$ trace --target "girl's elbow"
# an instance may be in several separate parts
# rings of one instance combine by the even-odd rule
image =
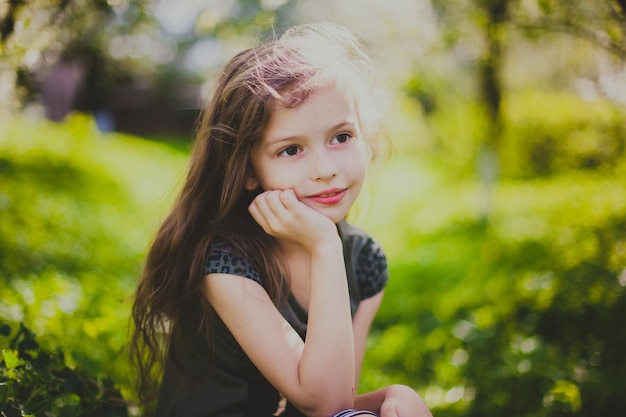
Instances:
[[[314,408],[306,410],[300,410],[305,416],[310,417],[329,417],[333,416],[341,411],[353,408],[354,407],[350,405],[346,405],[338,407],[330,407],[326,405],[322,405],[322,406],[318,408]]]
[[[351,393],[348,395],[328,395],[312,396],[309,401],[300,408],[300,411],[308,417],[329,417],[343,410],[353,408],[354,404],[354,399]]]

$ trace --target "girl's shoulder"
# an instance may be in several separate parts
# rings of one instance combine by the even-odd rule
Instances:
[[[350,251],[353,255],[357,254],[361,257],[371,257],[385,259],[384,251],[376,239],[371,236],[364,230],[345,221],[343,221],[337,224],[344,248],[344,251]]]
[[[205,274],[216,273],[236,275],[245,277],[253,280],[262,285],[262,281],[260,275],[249,259],[241,251],[237,249],[236,245],[226,239],[217,237],[210,245],[205,266]]]
[[[343,221],[338,224],[339,231],[344,245],[344,255],[347,267],[352,269],[362,300],[371,297],[379,293],[385,286],[388,280],[388,269],[386,256],[381,246],[375,239],[362,229]]]

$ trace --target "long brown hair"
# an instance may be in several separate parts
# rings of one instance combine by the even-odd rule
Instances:
[[[247,179],[254,175],[249,160],[252,147],[261,139],[274,110],[279,107],[296,107],[314,91],[340,78],[339,68],[349,72],[349,81],[369,79],[370,64],[359,43],[347,30],[334,25],[323,23],[292,28],[279,39],[241,52],[226,65],[210,101],[202,113],[186,179],[170,213],[159,229],[149,250],[142,276],[137,289],[132,310],[133,331],[130,343],[131,358],[138,372],[138,391],[140,399],[147,403],[154,399],[167,357],[175,345],[187,343],[189,337],[200,337],[211,341],[213,312],[203,292],[204,269],[211,245],[216,237],[226,238],[238,252],[245,255],[263,278],[263,286],[276,304],[282,302],[287,292],[282,266],[277,255],[276,242],[260,228],[248,213],[247,207],[260,190],[248,191],[245,186]],[[372,96],[370,91],[363,91],[363,101]]]

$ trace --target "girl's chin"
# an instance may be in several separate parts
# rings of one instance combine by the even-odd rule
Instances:
[[[347,215],[347,213],[335,213],[329,212],[329,210],[314,208],[314,209],[328,218],[336,224],[346,219]]]

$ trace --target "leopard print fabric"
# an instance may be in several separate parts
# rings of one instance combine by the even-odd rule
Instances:
[[[374,296],[384,289],[388,279],[386,256],[381,247],[376,241],[359,229],[353,226],[348,225],[343,227],[342,239],[344,246],[344,250],[354,254],[352,258],[354,274],[359,294],[361,300],[369,298]],[[263,285],[262,279],[257,271],[248,260],[236,254],[232,245],[224,240],[218,240],[212,244],[205,268],[205,274],[216,273],[230,274],[245,277]]]

